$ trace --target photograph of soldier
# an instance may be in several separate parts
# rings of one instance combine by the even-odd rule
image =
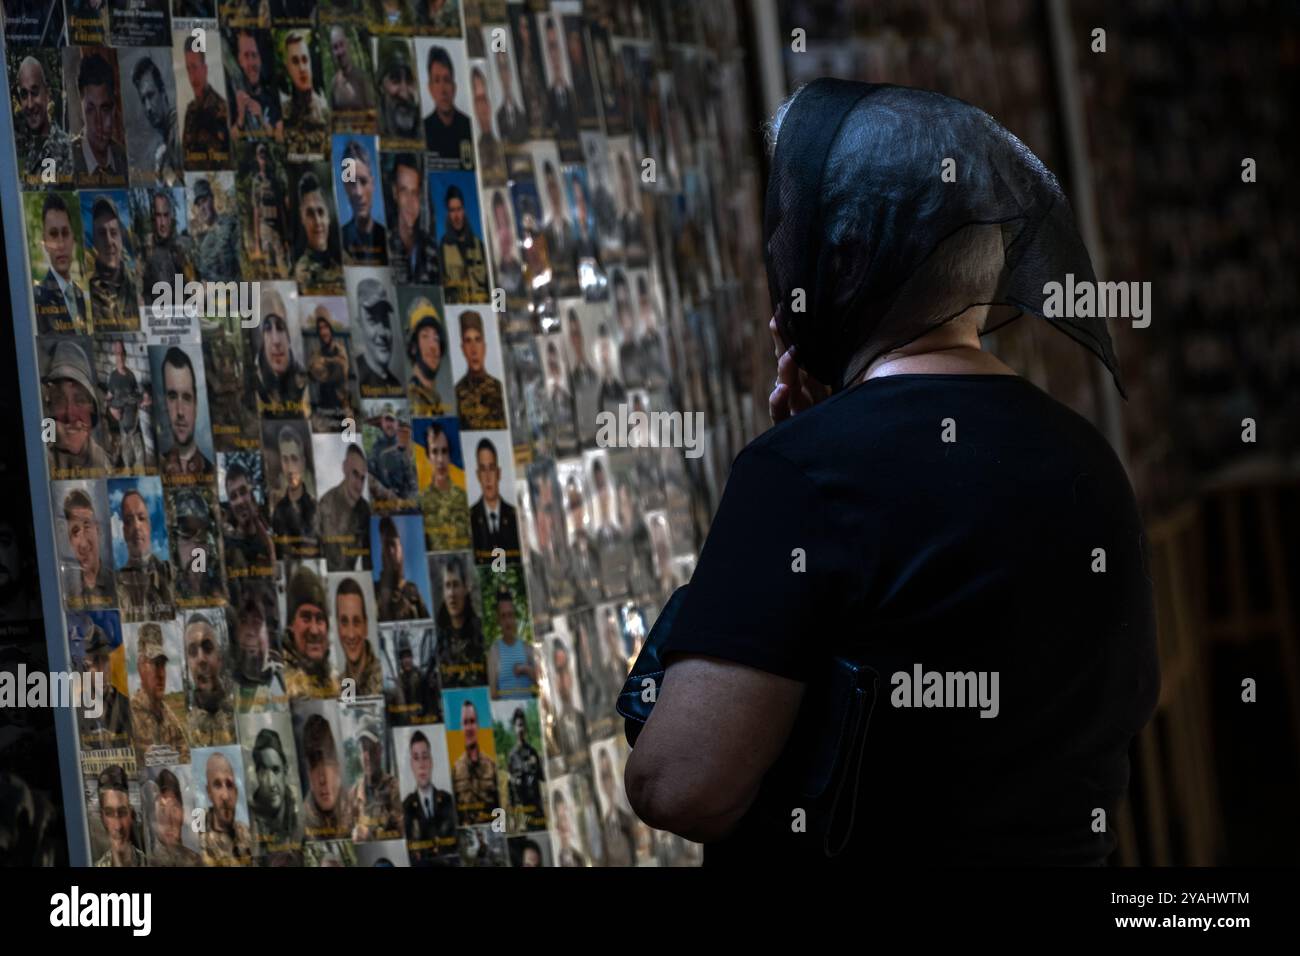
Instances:
[[[539,622],[550,614],[564,613],[574,605],[576,594],[569,572],[569,558],[566,546],[562,500],[554,463],[548,459],[536,459],[528,465],[526,492],[531,505],[532,531],[529,535],[529,573],[531,585],[530,597],[535,621]]]
[[[309,840],[303,844],[302,860],[305,867],[338,868],[358,867],[358,849],[349,838],[337,840]]]
[[[387,622],[430,619],[429,567],[424,548],[424,535],[422,519],[419,515],[386,515],[371,518],[371,551],[379,558],[373,562],[379,622]]]
[[[129,154],[129,176],[133,184],[169,186],[182,185],[182,159],[175,99],[175,90],[168,31],[162,38],[163,46],[159,48],[120,49],[121,89],[129,91],[124,97],[126,141],[131,143]]]
[[[286,601],[287,638],[284,649],[286,686],[291,701],[303,698],[337,698],[340,690],[330,659],[329,621],[325,591],[319,575],[308,563],[302,563],[294,570],[288,583]]]
[[[32,265],[33,296],[38,334],[84,334],[88,332],[91,316],[82,266],[82,228],[79,204],[75,193],[23,193],[23,200],[27,229],[29,258]]]
[[[354,403],[355,377],[350,357],[350,331],[346,300],[342,297],[301,297],[299,301],[303,347],[305,353],[312,428],[314,432],[335,434],[343,430],[347,419],[351,419],[355,428],[357,415]]]
[[[286,713],[241,715],[239,719],[240,739],[244,742],[243,761],[253,772],[248,782],[248,811],[254,852],[257,857],[278,852],[298,850],[303,837],[301,797],[292,755],[294,746],[291,717]]]
[[[398,769],[401,789],[406,792],[402,802],[403,828],[411,863],[415,865],[437,865],[455,859],[457,818],[451,788],[450,768],[445,737],[438,726],[428,730],[413,728],[397,728],[392,731],[395,753],[399,755]],[[403,755],[407,758],[403,766]]]
[[[274,575],[276,551],[267,514],[262,456],[257,450],[218,454],[218,485],[226,576],[230,582],[249,577],[269,577]]]
[[[368,468],[363,447],[358,442],[341,442],[337,435],[316,435],[313,439],[317,468],[325,475],[338,475],[340,479],[321,496],[318,509],[322,550],[328,572],[370,570],[369,532],[371,509],[366,492]]]
[[[568,64],[565,59],[562,32],[558,24],[558,15],[539,15],[538,19],[544,19],[544,43],[546,54],[547,80],[545,128],[555,136],[562,159],[566,162],[580,162],[582,158],[578,134],[578,104],[568,75]]]
[[[211,435],[204,382],[201,346],[196,345],[148,346],[155,404],[166,413],[157,417],[157,447],[160,453],[160,466],[165,483],[186,484],[209,480],[213,473]]]
[[[53,482],[53,499],[58,512],[56,519],[64,604],[71,610],[90,610],[115,606],[117,602],[109,526],[109,506],[103,481],[74,480]]]
[[[550,841],[545,839],[546,834],[540,834],[541,842],[531,837],[508,837],[507,841],[509,849],[511,867],[537,868],[552,866]]]
[[[511,44],[511,37],[508,33],[503,36],[500,45],[502,50],[493,53],[491,58],[494,62],[496,82],[492,94],[496,107],[495,112],[496,128],[500,138],[508,147],[521,145],[529,139],[528,119],[521,102],[513,66],[513,52]]]
[[[132,659],[128,663],[135,675],[130,701],[132,737],[137,753],[138,764],[143,767],[189,763],[190,749],[184,724],[178,714],[186,715],[185,696],[181,685],[179,636],[172,621],[165,623],[147,622],[127,629]],[[173,690],[168,692],[169,679]]]
[[[619,526],[616,492],[609,473],[605,451],[588,451],[586,455],[590,474],[590,487],[592,491],[594,542],[601,571],[602,587],[606,598],[624,597],[628,592],[632,559],[630,529]]]
[[[420,477],[419,507],[424,521],[426,544],[429,551],[467,550],[470,546],[469,511],[458,422],[453,418],[413,420],[417,458],[422,456],[424,461],[418,469]]]
[[[93,864],[97,867],[141,867],[147,865],[145,854],[139,847],[135,824],[136,816],[129,790],[128,777],[122,766],[115,764],[106,768],[98,775],[97,789],[98,816],[108,837],[109,847]]]
[[[322,22],[322,35],[328,38],[330,56],[324,58],[325,79],[334,130],[340,132],[374,133],[377,121],[376,96],[372,73],[369,49],[357,29],[336,23],[325,29]]]
[[[459,36],[461,32],[460,0],[411,0],[415,15],[415,21],[418,32],[445,37]]]
[[[341,764],[335,727],[337,704],[328,700],[294,707],[294,722],[298,745],[299,765],[305,796],[303,817],[304,835],[308,840],[350,838],[353,827],[352,806],[343,793]]]
[[[367,449],[370,497],[376,514],[418,510],[418,479],[411,439],[411,424],[405,403],[382,400],[365,400],[363,404],[365,423],[362,439]]]
[[[588,530],[587,506],[582,490],[585,483],[581,462],[574,461],[566,462],[557,462],[557,474],[562,486],[568,536],[571,576],[576,590],[576,604],[580,606],[601,600],[602,594],[599,564],[592,537]]]
[[[382,665],[369,637],[375,617],[372,583],[371,579],[348,574],[333,574],[328,576],[335,631],[341,652],[338,658],[342,669],[338,676],[342,693],[356,699],[383,696]]]
[[[268,495],[272,502],[271,527],[277,555],[282,558],[315,558],[319,552],[319,530],[311,436],[306,420],[290,421],[263,421],[263,459],[265,464]]]
[[[458,849],[461,867],[507,867],[508,854],[505,834],[487,826],[472,826],[458,829]]]
[[[260,437],[257,416],[257,405],[251,392],[245,352],[245,337],[239,315],[207,319],[200,318],[199,323],[214,447],[219,453],[259,447]]]
[[[469,90],[465,88],[465,64],[462,44],[456,40],[435,40],[420,38],[415,41],[415,55],[424,71],[423,99],[423,139],[431,168],[474,169],[473,135],[470,120],[465,110],[469,108]]]
[[[492,707],[497,754],[506,754],[505,763],[508,776],[509,820],[507,828],[510,832],[545,830],[546,821],[542,790],[545,779],[545,766],[542,754],[539,710],[536,701],[531,699],[516,701],[494,701]]]
[[[382,202],[377,202],[376,184],[379,171],[375,137],[342,134],[332,137],[333,165],[336,177],[336,194],[341,192],[347,201],[347,210],[341,210],[341,241],[344,264],[349,265],[384,265],[387,260],[386,214]]]
[[[578,165],[566,169],[565,178],[568,186],[575,259],[579,269],[580,283],[588,299],[603,299],[608,293],[603,290],[599,275],[603,270],[600,259],[601,240],[597,231],[595,215],[589,203],[586,170]]]
[[[303,344],[297,319],[298,292],[292,282],[260,283],[260,323],[251,331],[251,343],[256,351],[257,410],[264,419],[304,419],[309,412],[308,395],[308,376],[302,361]]]
[[[448,330],[459,345],[459,356],[454,351],[451,357],[453,374],[457,376],[455,392],[461,425],[464,429],[485,430],[499,430],[507,427],[504,391],[499,376],[503,374],[501,353],[495,321],[484,321],[484,310],[470,309],[447,309]]]
[[[193,838],[193,831],[186,825],[190,818],[185,795],[189,788],[189,766],[171,767],[165,766],[149,770],[150,778],[144,788],[147,795],[152,789],[152,802],[145,798],[145,814],[150,820],[150,849],[147,857],[148,865],[158,867],[186,867],[203,865],[202,856],[185,843],[187,831]],[[183,787],[178,774],[185,774],[185,783]]]
[[[442,722],[441,683],[437,667],[435,630],[433,626],[410,627],[393,625],[379,627],[380,654],[384,668],[385,692],[390,725],[430,724]]]
[[[69,113],[73,167],[77,185],[83,188],[121,187],[127,185],[127,161],[122,124],[121,95],[116,51],[103,47],[69,48],[64,51],[64,88],[68,91],[72,106]],[[75,87],[76,98],[70,98]]]
[[[470,75],[471,98],[475,122],[478,132],[476,140],[478,165],[482,183],[504,186],[507,178],[504,149],[501,141],[494,130],[492,105],[489,95],[488,79],[482,65],[476,65],[471,68]]]
[[[537,340],[538,351],[542,353],[544,365],[544,396],[546,419],[552,432],[550,436],[556,457],[569,457],[577,453],[579,446],[575,399],[570,383],[571,379],[566,370],[560,335],[539,336]]]
[[[9,80],[15,107],[13,118],[17,159],[23,188],[69,188],[73,182],[74,162],[71,136],[67,130],[65,89],[63,63],[63,52],[52,48],[22,49],[11,44],[8,56]],[[9,34],[9,44],[18,42]]]
[[[648,274],[648,270],[634,270],[632,274],[636,288],[637,311],[639,318],[639,335],[637,343],[640,354],[640,363],[644,387],[651,390],[660,390],[668,388],[669,372],[665,356],[664,344],[660,330],[659,312]]]
[[[291,214],[297,232],[294,249],[295,257],[292,276],[302,294],[336,294],[342,291],[343,280],[339,242],[335,223],[334,204],[328,162],[289,166]]]
[[[494,549],[501,548],[508,560],[517,561],[521,557],[517,514],[510,501],[513,497],[513,465],[508,435],[503,433],[462,432],[462,443],[467,459],[472,455],[475,465],[473,473],[467,476],[467,494],[474,502],[470,509],[470,526],[476,561],[489,561],[495,558]],[[504,466],[497,447],[505,450]]]
[[[526,592],[524,588],[522,570],[516,565],[502,571],[493,571],[490,565],[481,565],[478,572],[486,606],[484,620],[484,642],[487,647],[487,684],[493,700],[531,698],[537,694],[538,670],[534,655]]]
[[[598,325],[595,349],[596,362],[601,376],[597,400],[598,411],[612,414],[617,418],[619,406],[627,404],[627,391],[621,379],[614,340],[608,324],[602,320]]]
[[[518,245],[512,213],[504,189],[493,189],[489,201],[493,274],[496,287],[504,290],[508,302],[525,300],[527,291],[525,287],[523,265],[518,252]]]
[[[170,552],[161,482],[157,477],[110,479],[108,483],[109,505],[118,520],[112,523],[114,560],[116,571],[117,602],[125,622],[156,621],[171,618],[174,612],[173,573],[169,558]]]
[[[224,602],[225,596],[221,542],[214,516],[215,505],[212,486],[205,482],[201,484],[167,487],[166,492],[170,501],[173,524],[171,536],[175,577],[175,598],[178,609]]]
[[[649,851],[649,834],[640,834],[645,828],[625,804],[622,783],[622,760],[618,759],[617,741],[612,739],[601,744],[594,745],[597,789],[600,806],[600,822],[605,865],[623,867],[636,866],[640,848],[643,853]]]
[[[273,43],[269,31],[247,26],[230,30],[231,21],[225,20],[227,28],[223,33],[224,62],[232,111],[231,130],[235,139],[283,140],[284,126],[280,97],[273,80]]]
[[[231,172],[210,172],[201,174],[186,174],[186,180],[192,203],[190,220],[192,237],[197,249],[196,262],[199,279],[203,281],[224,282],[239,279],[241,274],[240,226],[236,212],[235,174]]]
[[[206,782],[198,806],[205,811],[200,836],[201,852],[206,866],[243,866],[252,863],[253,842],[248,823],[248,812],[240,787],[244,774],[239,748],[233,744],[233,735],[231,745],[194,751],[194,772]]]
[[[116,611],[89,611],[76,623],[70,615],[69,628],[80,632],[83,679],[92,679],[96,673],[102,675],[104,699],[97,715],[94,710],[77,709],[78,728],[82,750],[124,750],[131,755],[131,730],[126,657],[119,616]],[[73,667],[77,666],[77,639],[74,635],[72,651]],[[134,776],[134,759],[132,755],[129,768]]]
[[[437,588],[435,615],[437,626],[437,655],[439,672],[443,688],[479,686],[485,684],[487,676],[482,619],[479,610],[481,603],[478,587],[479,583],[472,564],[465,553],[432,554],[429,561],[431,575]]]
[[[547,82],[542,69],[539,42],[535,29],[535,14],[525,9],[523,5],[511,5],[508,10],[512,35],[512,52],[515,59],[524,108],[528,118],[528,134],[530,139],[544,138],[551,132],[546,125],[548,119]]]
[[[551,809],[549,817],[552,827],[551,833],[553,848],[557,867],[585,867],[592,864],[585,847],[580,843],[581,838],[575,831],[571,798],[566,795],[570,778],[566,776],[554,781],[551,788]]]
[[[494,809],[502,806],[499,792],[495,745],[490,704],[485,687],[445,691],[448,755],[452,763],[452,783],[459,823],[461,827],[492,822]]]
[[[593,128],[600,124],[593,70],[589,59],[583,29],[583,17],[576,15],[561,16],[555,13],[552,21],[558,21],[563,30],[563,39],[566,52],[577,121],[578,125],[588,128]]]
[[[237,180],[237,187],[243,236],[242,244],[247,262],[247,274],[265,279],[283,279],[288,277],[290,266],[290,244],[291,222],[288,209],[287,175],[283,159],[283,148],[274,142],[252,141],[243,143],[239,150],[240,164]]]
[[[281,91],[285,143],[290,163],[324,159],[328,156],[331,113],[321,86],[318,53],[315,48],[315,34],[312,30],[299,28],[288,30],[277,30],[272,34],[279,53],[285,82]]]
[[[634,175],[630,152],[630,145],[625,137],[619,140],[620,146],[610,145],[617,170],[621,210],[618,225],[622,248],[629,264],[633,266],[644,266],[648,260],[648,251],[640,190]]]
[[[604,620],[605,609],[585,608],[567,618],[574,638],[572,643],[577,657],[576,676],[581,687],[583,714],[592,716],[587,730],[591,738],[600,738],[615,731],[615,709],[616,695],[622,688],[621,681],[615,688],[607,679],[609,673],[602,637],[596,625],[597,619]],[[615,627],[617,625],[617,614],[614,610]]]
[[[559,749],[557,754],[564,766],[571,770],[586,763],[588,739],[587,722],[576,672],[576,665],[570,645],[563,637],[553,634],[547,640],[548,663],[547,674],[549,681]]]
[[[183,184],[175,187],[140,187],[132,189],[129,194],[130,214],[135,242],[142,265],[140,288],[143,304],[150,307],[156,299],[155,286],[160,282],[172,287],[180,275],[182,284],[197,278],[196,248],[189,234],[189,211]]]
[[[82,337],[70,338],[45,337],[37,341],[41,363],[42,405],[44,416],[54,422],[54,441],[47,444],[51,478],[101,477],[107,473],[111,463],[101,441],[101,405],[90,356],[90,340]]]
[[[151,388],[148,379],[148,355],[145,343],[115,337],[97,336],[94,342],[99,376],[104,376],[104,364],[107,359],[109,369],[104,384],[104,399],[109,413],[104,423],[106,449],[113,472],[119,474],[141,474],[156,468],[150,413],[152,407]],[[144,379],[143,387],[136,375],[137,370]],[[131,352],[128,365],[128,347]]]
[[[80,196],[86,264],[89,275],[89,300],[95,332],[139,331],[141,296],[137,283],[136,258],[130,243],[130,212],[127,191],[115,190],[102,192],[82,191]]]
[[[186,662],[185,681],[189,696],[187,738],[192,748],[224,746],[235,742],[233,687],[227,662],[227,621],[223,610],[217,609],[191,612],[185,620],[183,635]]]
[[[356,357],[357,381],[361,399],[404,396],[405,370],[400,348],[401,339],[388,270],[352,268],[346,273],[349,303],[361,329],[364,353]]]
[[[414,66],[413,42],[406,37],[386,36],[373,37],[380,97],[379,132],[382,146],[386,149],[423,150],[425,146],[421,120],[420,94]]]
[[[382,178],[386,220],[390,225],[387,235],[388,247],[387,257],[393,280],[400,285],[411,284],[437,284],[440,279],[440,265],[435,237],[428,227],[428,212],[423,195],[423,158],[415,152],[381,153]]]
[[[544,220],[542,226],[552,271],[552,284],[557,296],[576,296],[580,290],[577,267],[577,242],[563,193],[557,161],[553,161],[554,147],[551,143],[540,144],[534,143],[532,147],[542,174]]]
[[[440,318],[441,295],[436,287],[408,287],[399,287],[399,303],[406,318],[407,338],[407,355],[411,371],[407,388],[412,414],[418,416],[441,416],[450,413],[449,400],[452,395],[451,379],[452,373],[445,327]]]
[[[439,238],[439,257],[444,297],[446,304],[485,303],[489,301],[487,257],[481,235],[478,199],[473,173],[445,172],[429,173],[429,199],[434,204],[435,230]]]
[[[363,706],[350,706],[342,709],[342,720],[356,754],[356,764],[348,760],[351,780],[346,797],[352,805],[354,825],[352,835],[353,842],[365,842],[394,839],[401,836],[403,819],[400,789],[397,777],[386,770],[386,749],[382,738],[386,733],[382,720],[382,707],[377,714],[370,714]]]
[[[184,168],[188,171],[226,169],[232,165],[230,119],[227,102],[216,90],[225,88],[224,71],[215,30],[210,44],[200,44],[191,30],[175,30],[173,51],[174,71],[177,77],[177,108],[184,116],[181,138]],[[179,77],[183,72],[187,82],[181,83]]]
[[[238,713],[258,713],[270,710],[279,711],[287,709],[288,697],[281,644],[278,603],[275,581],[270,578],[249,577],[235,580],[231,586],[231,607],[235,616],[235,655],[233,673],[236,691],[236,708]]]

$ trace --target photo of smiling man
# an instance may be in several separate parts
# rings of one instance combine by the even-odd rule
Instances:
[[[329,295],[342,293],[343,278],[330,163],[289,164],[290,219],[296,231],[292,277],[303,295]]]
[[[70,188],[73,183],[73,157],[71,137],[67,130],[67,101],[62,51],[50,48],[20,48],[11,44],[8,57],[10,87],[16,109],[13,116],[17,155],[23,187],[27,189]],[[10,44],[18,43],[10,32]]]
[[[127,161],[122,124],[121,95],[116,51],[103,47],[69,48],[64,51],[64,88],[69,91],[72,157],[77,184],[81,187],[110,187],[127,185]]]
[[[103,481],[54,481],[52,488],[54,505],[56,509],[56,531],[59,544],[59,556],[65,606],[72,610],[93,610],[113,607],[117,601],[111,549],[110,527],[106,487]]]
[[[334,674],[330,658],[329,619],[327,598],[320,574],[310,563],[302,563],[293,571],[286,588],[286,610],[287,632],[284,651],[286,684],[291,702],[301,699],[334,699],[339,696],[340,686]]]
[[[381,697],[383,693],[383,668],[370,636],[377,622],[372,581],[368,575],[348,574],[329,574],[328,581],[337,647],[341,651],[336,660],[341,695],[355,699]]]
[[[84,334],[90,330],[91,317],[82,262],[82,227],[79,200],[75,193],[25,192],[23,198],[38,334]]]
[[[345,265],[383,265],[387,259],[387,235],[385,227],[385,208],[376,188],[379,170],[375,137],[338,135],[333,137],[333,166],[336,177],[336,191],[346,199],[346,208],[340,208],[342,253]]]

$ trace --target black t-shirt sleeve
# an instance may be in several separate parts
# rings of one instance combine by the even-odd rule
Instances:
[[[841,545],[827,531],[824,505],[813,482],[799,468],[777,453],[750,447],[737,456],[681,608],[660,654],[666,663],[672,654],[698,654],[725,659],[804,682],[820,671],[827,656],[843,598],[834,583],[843,561]]]

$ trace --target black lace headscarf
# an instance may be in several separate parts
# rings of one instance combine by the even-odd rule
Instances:
[[[990,305],[983,332],[992,331],[1026,312],[1043,317],[1047,282],[1096,281],[1090,259],[1056,178],[1023,143],[984,112],[962,101],[925,90],[822,78],[799,90],[780,119],[765,208],[765,258],[772,305],[786,343],[795,346],[797,365],[837,392],[855,380],[876,358],[910,342],[977,305]],[[1053,318],[1047,320],[1100,358],[1124,395],[1105,319]]]

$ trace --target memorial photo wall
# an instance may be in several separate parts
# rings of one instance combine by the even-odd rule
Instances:
[[[5,63],[21,185],[40,395],[24,395],[25,414],[44,423],[65,634],[75,669],[102,674],[108,693],[100,716],[77,715],[90,859],[97,865],[514,866],[695,865],[700,848],[637,821],[622,790],[627,747],[613,702],[666,596],[687,581],[731,459],[766,419],[754,402],[752,330],[767,312],[757,206],[759,172],[734,11],[728,4],[361,0],[140,0],[131,4],[5,0]]]

